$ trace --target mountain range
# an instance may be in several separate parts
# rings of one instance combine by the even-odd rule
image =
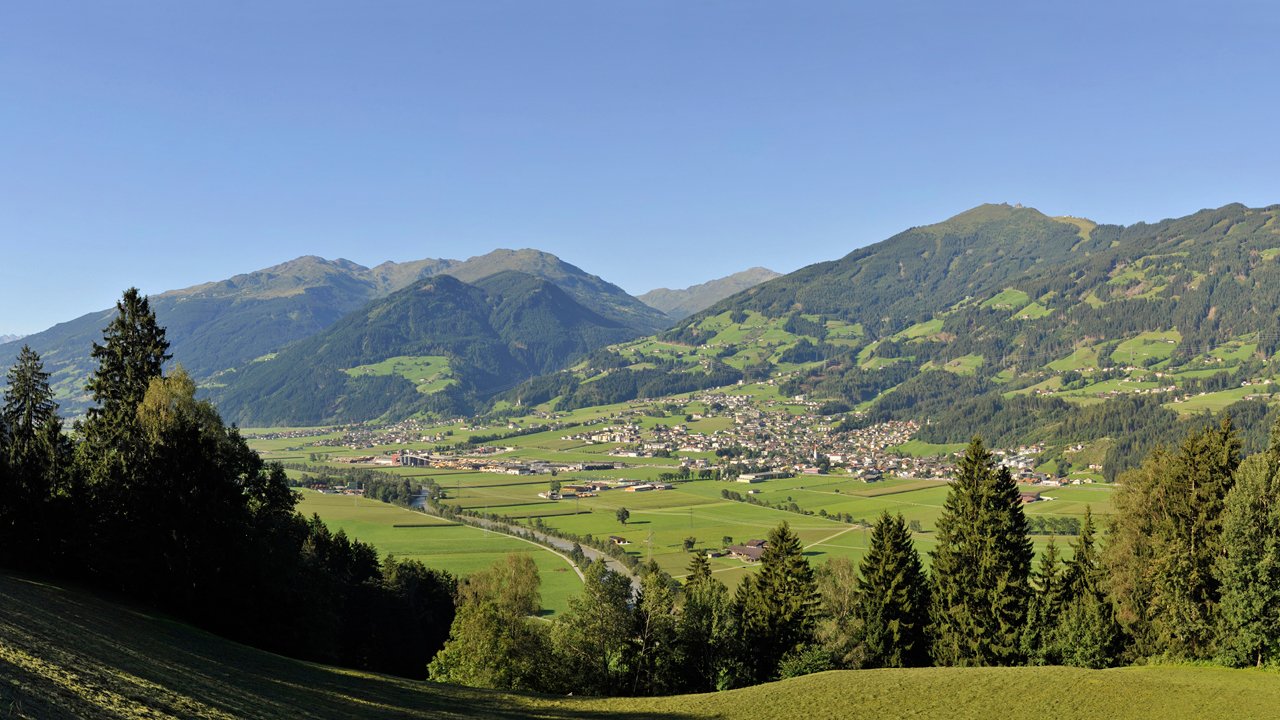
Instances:
[[[328,328],[349,313],[427,277],[448,274],[469,282],[507,271],[523,272],[553,283],[586,308],[640,336],[666,327],[672,321],[659,311],[644,304],[615,285],[544,252],[527,250],[498,250],[466,260],[428,259],[399,263],[389,262],[370,268],[349,261],[307,256],[253,272],[151,296],[150,302],[171,343],[171,354],[201,383],[217,383],[218,376]],[[83,389],[92,368],[89,352],[116,310],[108,309],[88,314],[21,339],[43,357],[63,411],[72,414],[82,411],[88,400]],[[0,361],[10,364],[20,348],[20,342],[0,343]]]
[[[430,260],[366,267],[313,257],[151,298],[176,355],[229,416],[241,422],[286,424],[388,418],[423,411],[482,413],[495,396],[521,406],[567,409],[733,384],[758,384],[778,398],[805,397],[847,425],[910,418],[924,422],[919,438],[937,444],[961,442],[977,432],[997,444],[1037,441],[1095,448],[1070,460],[1100,466],[1213,411],[1267,415],[1280,377],[1280,206],[1250,208],[1236,204],[1152,223],[1109,225],[1072,217],[1050,217],[1030,207],[982,205],[940,223],[916,227],[843,256],[753,285],[769,271],[753,271],[681,291],[654,291],[645,297],[674,315],[693,309],[736,283],[749,286],[675,322],[612,284],[538,250],[502,250],[465,261]],[[88,349],[112,314],[104,310],[23,339],[45,357],[67,409],[89,372]],[[18,344],[9,342],[0,352],[14,356]]]

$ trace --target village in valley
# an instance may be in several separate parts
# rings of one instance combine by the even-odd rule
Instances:
[[[765,547],[760,539],[781,520],[790,522],[815,555],[857,558],[866,550],[865,532],[881,510],[903,513],[911,522],[918,542],[927,543],[963,446],[920,443],[920,423],[907,420],[862,425],[853,414],[821,415],[821,405],[801,397],[764,397],[748,390],[716,390],[566,413],[540,408],[510,417],[433,422],[412,419],[385,426],[367,424],[309,429],[247,431],[250,440],[266,458],[284,463],[295,485],[315,491],[304,493],[302,509],[336,521],[323,494],[363,495],[360,470],[436,485],[432,502],[416,504],[458,521],[496,523],[513,530],[613,547],[638,561],[654,560],[678,578],[693,551],[707,555],[728,581],[752,568]],[[1108,513],[1111,487],[1086,470],[1065,476],[1042,463],[1043,446],[1032,445],[991,450],[1017,481],[1040,544],[1053,534],[1073,532],[1086,508]]]

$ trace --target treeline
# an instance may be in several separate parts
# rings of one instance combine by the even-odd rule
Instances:
[[[266,649],[303,658],[417,677],[444,640],[453,617],[455,578],[412,561],[380,560],[373,547],[330,531],[318,518],[306,519],[294,510],[297,500],[280,466],[265,466],[233,427],[227,427],[210,404],[195,399],[195,385],[182,368],[163,374],[169,346],[146,299],[131,288],[117,305],[118,312],[91,353],[97,366],[87,389],[95,404],[70,435],[64,432],[41,359],[27,347],[9,371],[0,424],[0,561],[4,566],[96,587],[160,609],[199,626]]]

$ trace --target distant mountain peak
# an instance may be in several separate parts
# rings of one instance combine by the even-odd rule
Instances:
[[[681,289],[657,288],[638,297],[642,302],[663,312],[673,319],[678,320],[700,311],[730,296],[780,276],[776,271],[757,266],[731,275]]]

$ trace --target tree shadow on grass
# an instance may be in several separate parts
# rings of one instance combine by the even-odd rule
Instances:
[[[0,575],[0,644],[15,657],[34,659],[15,666],[0,662],[4,705],[44,718],[79,717],[130,717],[159,713],[178,717],[297,718],[472,718],[565,720],[691,718],[697,717],[629,708],[627,699],[604,700],[504,693],[370,674],[295,660],[245,646],[145,611],[105,601],[88,594]],[[642,707],[654,707],[652,699],[634,701]],[[75,674],[75,684],[65,683],[66,674]]]

